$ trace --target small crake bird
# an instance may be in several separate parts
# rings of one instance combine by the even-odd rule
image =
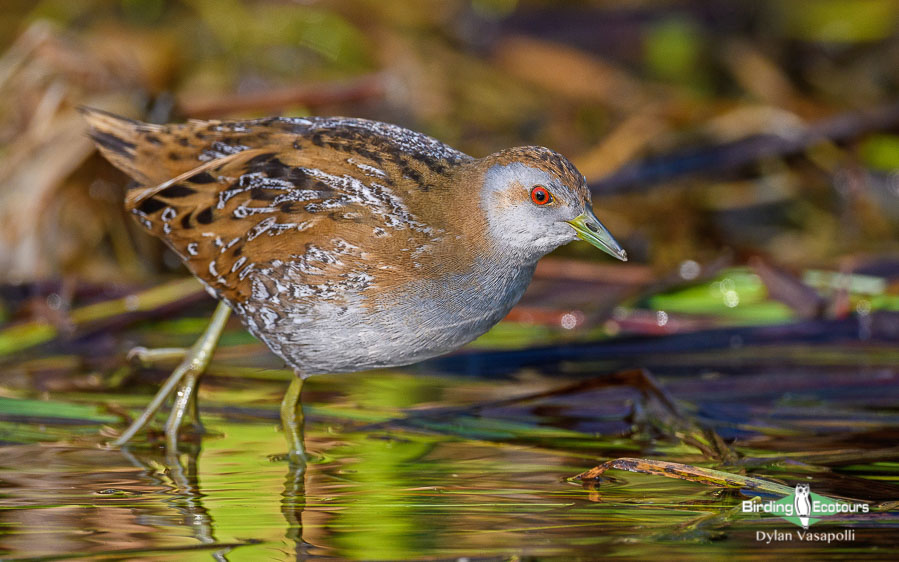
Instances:
[[[220,303],[207,330],[189,351],[140,418],[115,443],[121,446],[150,420],[170,394],[176,397],[165,429],[168,446],[176,449],[179,427],[189,411],[197,424],[195,388],[232,309],[250,331],[297,372],[280,406],[292,462],[304,463],[301,388],[306,376],[405,365],[455,350],[487,331],[505,316],[527,288],[539,258],[578,237],[624,261],[626,254],[594,215],[585,179],[566,158],[544,147],[510,148],[477,160],[428,136],[389,124],[354,118],[273,118],[245,121],[198,121],[168,125],[147,124],[91,109],[82,109],[100,152],[139,184],[127,192],[125,206],[145,228],[168,245]]]

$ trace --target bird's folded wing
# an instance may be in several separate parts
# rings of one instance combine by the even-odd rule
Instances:
[[[164,240],[185,262],[190,270],[221,296],[236,301],[294,292],[296,299],[351,288],[366,289],[380,277],[390,277],[390,271],[372,269],[377,255],[398,256],[393,262],[403,259],[400,245],[409,246],[410,237],[424,243],[432,232],[407,209],[402,196],[386,184],[392,183],[375,168],[356,160],[333,159],[314,150],[292,151],[273,146],[246,150],[212,160],[157,186],[130,190],[125,205],[147,229]]]

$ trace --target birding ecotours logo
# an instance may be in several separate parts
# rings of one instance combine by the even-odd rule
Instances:
[[[801,483],[796,485],[794,493],[777,501],[759,502],[755,500],[747,500],[742,502],[741,511],[745,513],[765,513],[778,516],[804,529],[824,519],[839,514],[868,513],[869,505],[862,503],[852,503],[823,496],[812,492],[808,483]]]

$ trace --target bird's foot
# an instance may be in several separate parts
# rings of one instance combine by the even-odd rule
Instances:
[[[165,426],[165,437],[167,450],[176,451],[181,428],[190,420],[194,433],[202,434],[204,430],[200,422],[196,399],[196,392],[199,379],[207,367],[230,312],[230,307],[220,302],[207,329],[190,349],[170,348],[159,350],[150,350],[143,348],[135,348],[129,354],[129,358],[144,360],[148,358],[171,357],[181,356],[181,361],[142,413],[111,445],[116,446],[123,446],[150,423],[159,409],[171,395],[174,399],[173,406]]]

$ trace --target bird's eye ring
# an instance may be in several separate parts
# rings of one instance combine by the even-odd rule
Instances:
[[[532,200],[534,204],[539,205],[545,205],[553,202],[553,198],[549,191],[544,187],[539,185],[534,187],[531,191],[530,195]]]

